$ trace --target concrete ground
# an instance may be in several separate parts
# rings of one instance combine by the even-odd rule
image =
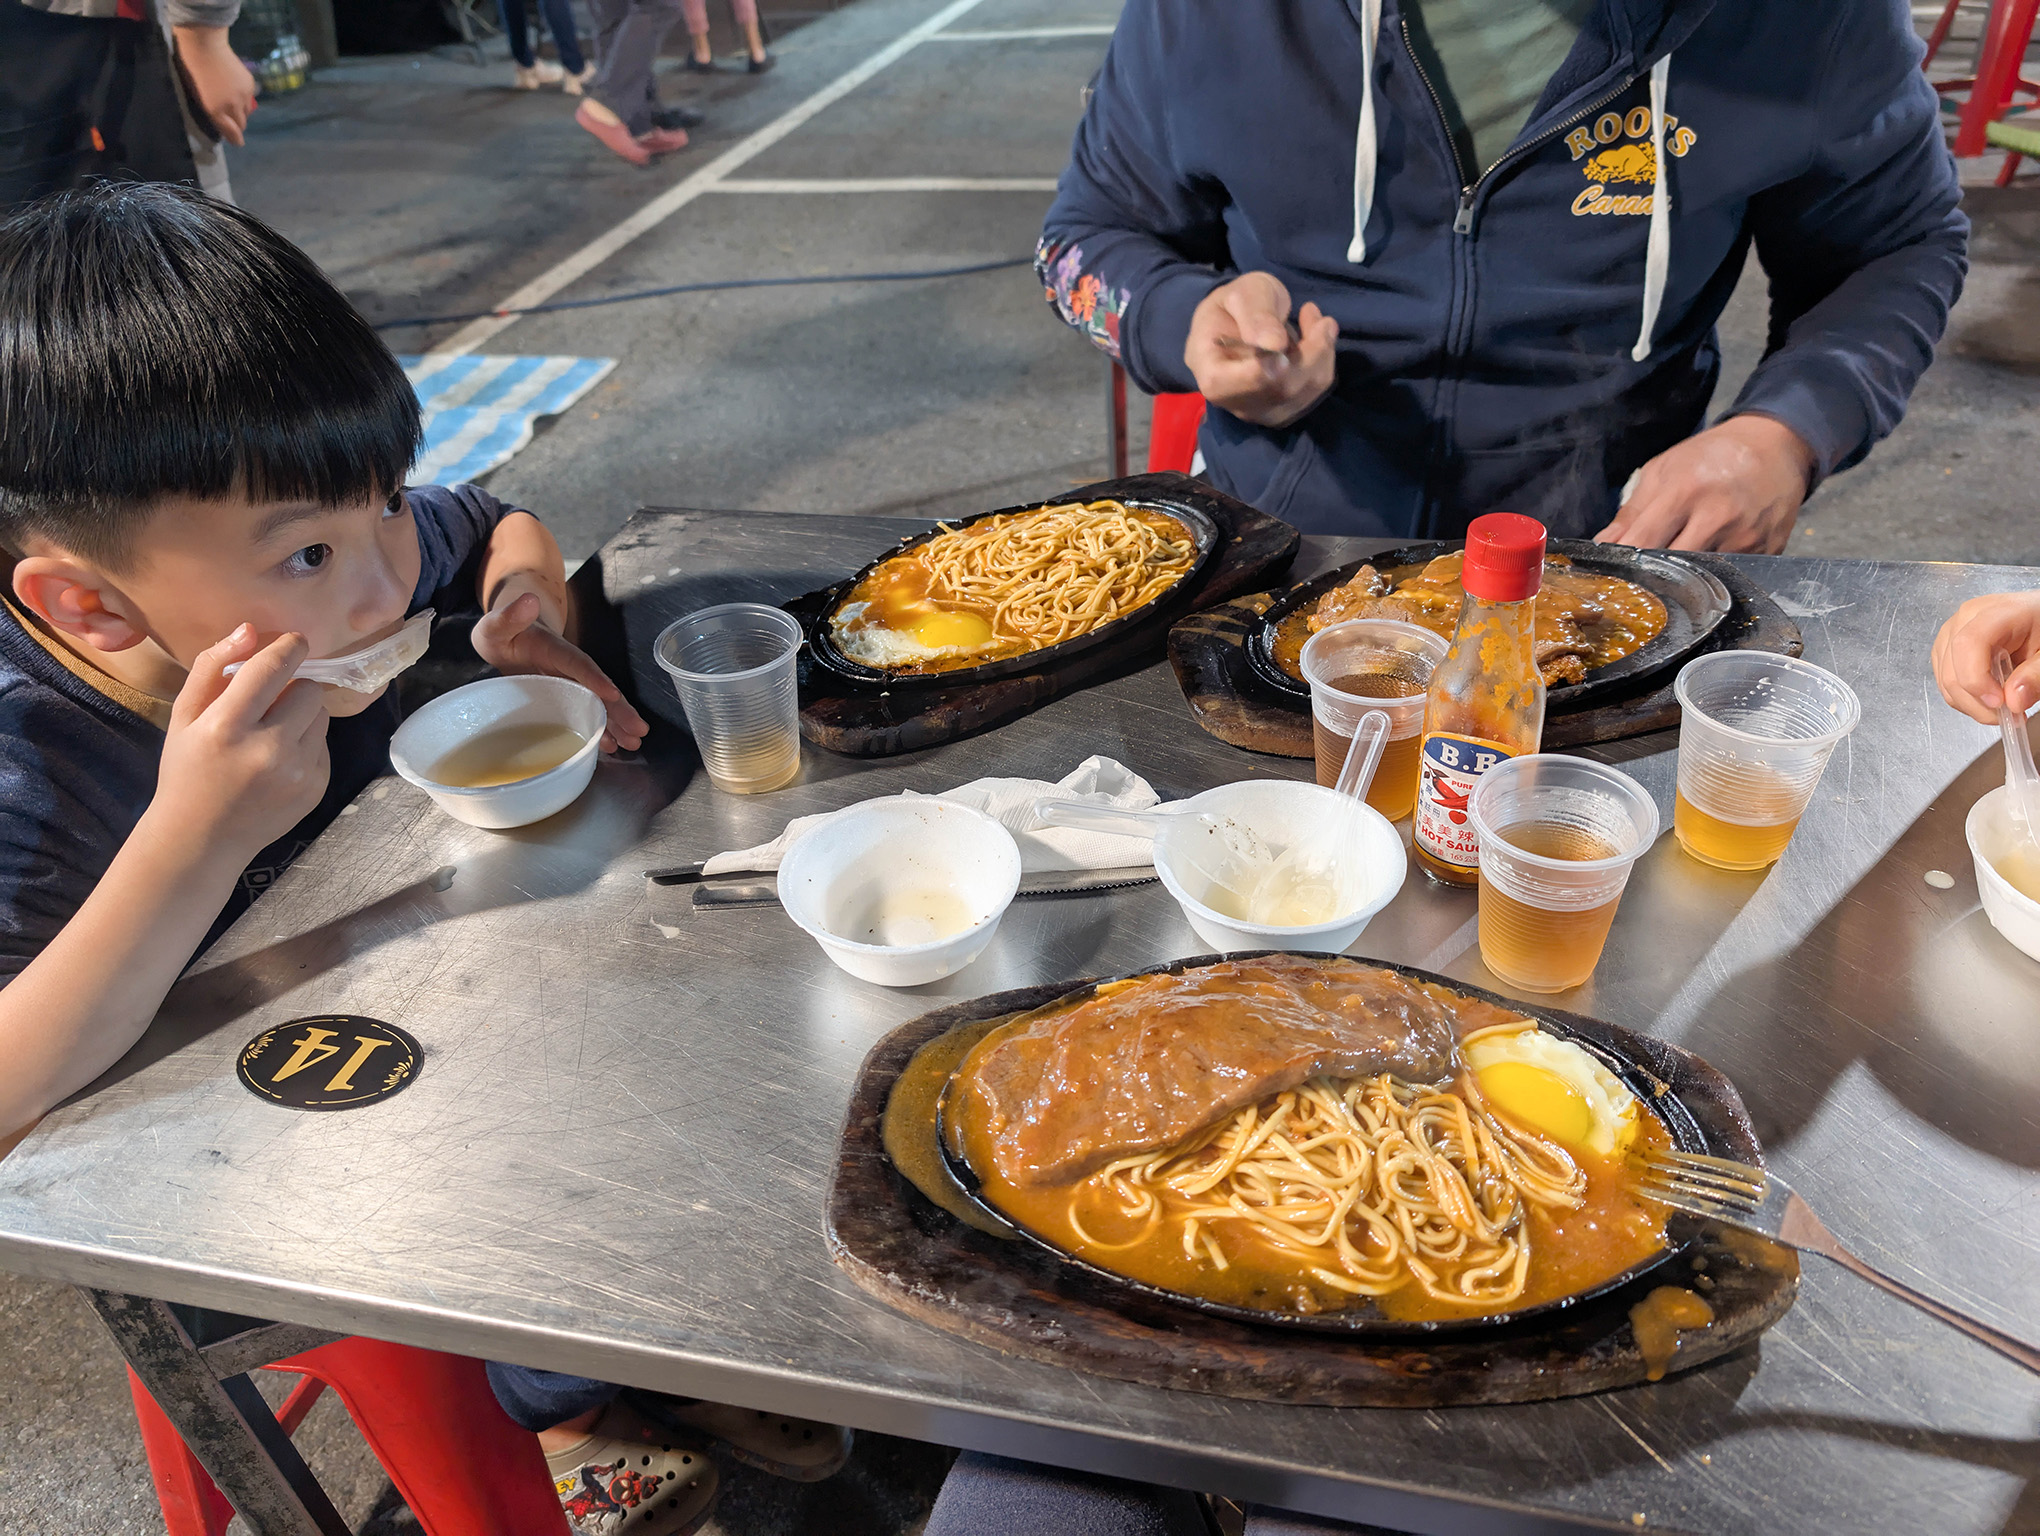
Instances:
[[[587,555],[640,503],[833,511],[961,512],[1053,491],[1104,474],[1103,362],[1048,315],[1031,275],[1022,269],[924,282],[723,291],[523,319],[485,342],[480,350],[615,356],[618,369],[489,481],[493,490],[545,513],[570,555]],[[571,104],[555,92],[514,93],[502,57],[479,69],[456,54],[350,61],[262,108],[233,169],[240,201],[298,239],[375,321],[488,309],[936,13],[941,0],[863,0],[836,10],[774,8],[779,36],[773,74],[665,75],[667,93],[712,113],[690,149],[644,172],[611,158],[571,123]],[[741,180],[968,178],[976,189],[706,193],[562,290],[565,299],[718,278],[913,270],[1029,254],[1049,195],[998,184],[1053,180],[1116,8],[1113,0],[983,0],[948,24],[968,39],[923,42],[733,173]],[[2040,181],[2031,162],[2013,189],[1990,189],[1997,155],[1963,166],[1976,233],[1972,276],[1941,355],[1895,437],[1814,497],[1792,550],[1833,556],[2040,563],[2040,526],[2031,479],[2040,392]],[[0,1529],[44,1536],[127,1536],[161,1529],[115,1353],[91,1314],[65,1289],[0,1277],[0,1436],[10,1469]],[[711,1533],[894,1536],[918,1529],[948,1453],[907,1442],[864,1436],[849,1472],[803,1490],[737,1469]],[[325,1400],[298,1436],[346,1517],[365,1533],[416,1530],[341,1411]],[[1723,322],[1726,401],[1763,346],[1764,280],[1753,264]],[[1958,72],[1973,51],[1975,13],[1966,12],[1936,73]],[[457,324],[389,331],[399,351],[445,343]],[[1144,412],[1135,401],[1135,463],[1143,454]]]

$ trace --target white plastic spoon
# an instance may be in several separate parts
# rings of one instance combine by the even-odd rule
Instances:
[[[1322,842],[1292,844],[1256,882],[1245,903],[1250,920],[1277,925],[1294,918],[1299,926],[1329,919],[1340,910],[1338,872],[1339,861],[1357,838],[1352,807],[1363,803],[1384,751],[1392,721],[1385,711],[1369,710],[1359,721],[1334,788],[1344,799],[1343,814],[1334,820]]]
[[[1998,718],[2006,759],[2007,798],[2013,820],[2022,826],[2027,837],[2040,846],[2040,773],[2036,773],[2025,716],[2010,706],[2007,695],[2001,694]],[[2003,691],[2014,669],[2011,656],[2000,649],[1993,658],[1992,675]]]

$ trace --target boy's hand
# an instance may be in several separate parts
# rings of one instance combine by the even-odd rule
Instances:
[[[649,726],[608,677],[583,651],[540,622],[542,601],[536,592],[513,593],[507,583],[488,613],[473,627],[472,644],[482,659],[504,674],[535,674],[565,678],[589,688],[607,707],[608,725],[601,742],[601,751],[633,750],[641,745]]]
[[[242,147],[248,117],[256,108],[257,82],[228,42],[228,28],[184,25],[172,28],[177,51],[199,99],[198,105],[228,143]]]
[[[164,833],[189,840],[194,850],[231,852],[239,865],[282,835],[317,806],[327,787],[330,771],[326,734],[329,719],[318,684],[292,680],[296,668],[310,650],[303,637],[291,633],[259,648],[251,625],[243,624],[224,640],[199,655],[174,703],[150,814]],[[225,666],[245,663],[234,677],[224,676]]]
[[[1932,647],[1932,666],[1943,697],[1952,707],[1987,725],[1995,724],[2000,701],[2008,702],[2016,713],[2024,714],[2040,697],[2040,590],[1989,595],[1968,600],[1943,624]],[[1994,656],[1999,649],[2009,653],[2016,669],[2002,690],[1990,674]]]

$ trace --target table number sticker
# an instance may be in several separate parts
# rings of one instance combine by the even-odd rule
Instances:
[[[292,1108],[321,1111],[351,1109],[389,1097],[405,1088],[415,1078],[424,1052],[415,1037],[399,1027],[363,1016],[324,1015],[298,1018],[262,1031],[243,1048],[237,1060],[237,1074],[244,1086],[261,1098]]]

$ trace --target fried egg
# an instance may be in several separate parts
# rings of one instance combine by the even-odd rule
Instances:
[[[832,619],[833,638],[844,654],[873,667],[892,667],[971,653],[988,647],[995,641],[991,623],[979,614],[940,607],[925,601],[907,605],[890,605],[881,613],[873,603],[846,604]]]
[[[1640,1107],[1630,1090],[1590,1053],[1578,1045],[1526,1025],[1519,1028],[1502,1027],[1479,1031],[1462,1043],[1462,1053],[1483,1096],[1496,1109],[1573,1150],[1610,1157],[1626,1150],[1636,1135]]]

